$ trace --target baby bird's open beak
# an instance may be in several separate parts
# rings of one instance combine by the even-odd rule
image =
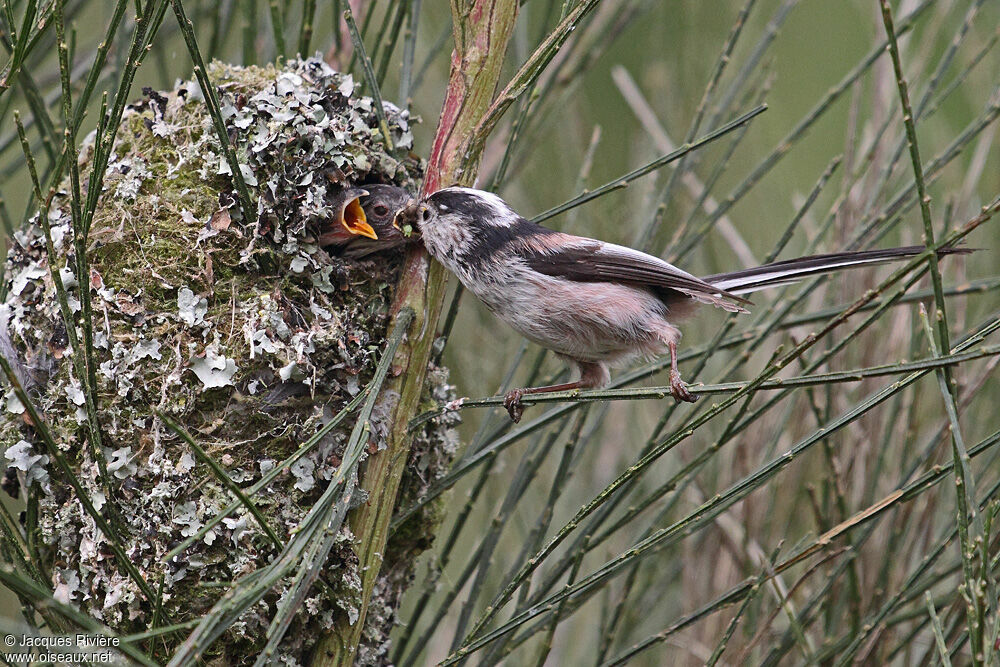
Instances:
[[[350,234],[363,236],[378,241],[378,235],[367,221],[367,217],[363,208],[360,203],[360,197],[368,195],[368,191],[361,188],[350,188],[341,193],[339,211],[339,221]]]

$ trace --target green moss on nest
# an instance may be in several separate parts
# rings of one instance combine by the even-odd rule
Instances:
[[[128,136],[128,141],[118,145],[120,159],[111,166],[107,185],[116,189],[130,189],[134,180],[142,180],[136,197],[108,197],[96,213],[90,238],[89,254],[92,265],[112,288],[141,293],[149,309],[163,309],[168,299],[175,296],[173,286],[187,283],[193,278],[204,291],[217,289],[219,280],[230,276],[239,263],[238,249],[233,243],[215,242],[202,247],[198,238],[205,228],[205,223],[219,208],[219,194],[229,190],[228,178],[218,175],[205,179],[198,176],[208,168],[204,163],[205,153],[194,152],[203,145],[210,146],[215,142],[202,128],[203,115],[197,103],[179,106],[174,116],[177,129],[169,141],[154,134],[150,127],[154,114],[149,110],[133,112],[126,119],[119,134]],[[206,273],[210,258],[213,270],[218,265],[220,276]],[[141,170],[137,179],[134,170]]]
[[[170,564],[161,557],[231,502],[230,494],[156,416],[158,410],[181,422],[238,485],[247,487],[309,437],[368,382],[382,348],[400,261],[397,254],[362,262],[346,261],[319,248],[313,238],[339,188],[355,183],[386,182],[413,189],[421,165],[407,153],[411,140],[405,112],[387,107],[396,153],[385,152],[370,99],[355,95],[353,82],[314,58],[279,69],[212,66],[210,76],[220,89],[223,111],[257,209],[252,224],[236,209],[229,174],[196,85],[188,82],[162,94],[151,91],[125,113],[88,241],[91,274],[85,281],[64,271],[64,282],[75,307],[82,284],[92,291],[101,431],[128,552],[148,582],[163,582],[163,619],[179,622],[204,613],[224,589],[218,585],[246,575],[273,557],[274,546],[247,513],[238,510]],[[38,226],[20,232],[7,264],[9,298],[1,308],[20,363],[40,379],[35,398],[91,495],[105,502],[86,436],[81,386],[75,377]],[[40,539],[56,594],[121,632],[144,631],[152,619],[151,605],[105,554],[104,541],[42,456],[28,470],[38,486]],[[253,499],[271,526],[282,539],[298,524],[337,465],[351,425],[349,420]],[[288,634],[282,657],[294,665],[336,613],[349,613],[359,584],[347,529],[326,567],[335,595],[316,594]],[[240,664],[259,648],[281,589],[247,611],[215,647],[216,657],[226,664]],[[415,475],[407,487],[415,494],[439,476],[455,445],[448,423],[440,423],[418,434],[410,461]],[[0,438],[6,447],[42,449],[8,393]],[[68,198],[60,196],[49,214],[60,266],[73,266]],[[406,581],[413,553],[428,542],[425,535],[402,541],[385,582]],[[372,446],[377,448],[387,426],[381,420],[394,396],[383,396],[373,419]],[[387,637],[392,613],[371,616],[369,636]],[[447,400],[446,375],[432,372],[427,391]],[[403,588],[387,582],[380,605],[394,610]]]

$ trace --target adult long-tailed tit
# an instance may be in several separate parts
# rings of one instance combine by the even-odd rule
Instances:
[[[578,368],[580,379],[563,384],[510,390],[504,404],[515,423],[521,417],[523,394],[601,387],[610,381],[609,368],[637,357],[654,357],[669,351],[671,359],[670,390],[674,399],[691,402],[697,400],[682,381],[677,366],[676,350],[681,334],[674,323],[702,302],[733,312],[744,312],[750,303],[740,295],[766,288],[788,284],[808,276],[912,257],[925,251],[924,245],[810,256],[699,278],[658,258],[626,247],[558,232],[524,219],[494,193],[452,186],[409,206],[398,218],[418,230],[429,253],[459,278],[464,286],[479,297],[491,311],[531,341],[549,349]],[[945,248],[939,254],[967,252],[961,249]]]

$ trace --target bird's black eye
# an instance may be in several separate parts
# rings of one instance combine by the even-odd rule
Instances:
[[[379,204],[375,206],[374,205],[373,210],[376,215],[381,217],[386,216],[389,212],[389,208],[385,205]]]
[[[420,213],[422,222],[428,222],[431,218],[431,212],[429,208],[425,206],[426,207],[422,207]]]

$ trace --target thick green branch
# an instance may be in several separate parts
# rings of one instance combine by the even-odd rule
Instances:
[[[409,422],[418,410],[447,283],[447,275],[439,264],[431,262],[422,247],[415,247],[408,254],[401,276],[395,303],[396,312],[408,307],[417,314],[410,328],[410,336],[397,356],[396,375],[387,390],[398,392],[399,399],[393,410],[387,448],[369,458],[361,485],[368,494],[368,502],[357,509],[351,517],[351,527],[358,540],[356,547],[363,579],[359,618],[352,624],[345,618],[321,641],[315,657],[315,665],[352,665],[361,637],[373,587],[380,570],[389,532],[389,526],[411,441]],[[454,182],[472,184],[478,168],[478,151],[474,150],[476,130],[493,100],[509,39],[512,33],[518,9],[517,0],[476,0],[467,6],[455,0],[452,4],[455,46],[452,56],[449,82],[423,188],[426,194]]]

